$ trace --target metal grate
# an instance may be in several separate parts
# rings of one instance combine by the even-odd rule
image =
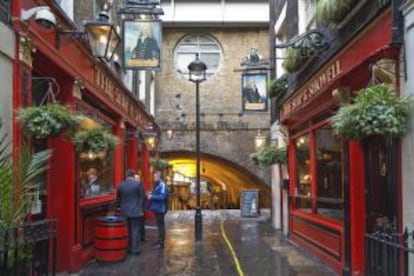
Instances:
[[[414,248],[409,247],[409,241],[412,237],[413,232],[409,233],[410,232],[406,229],[403,234],[398,232],[395,227],[387,227],[378,230],[371,234],[365,234],[365,238],[366,250],[365,254],[366,262],[366,276],[386,276],[390,275],[401,276],[413,275],[409,270],[408,261],[414,253]]]
[[[0,227],[0,275],[27,275],[31,276],[38,275],[55,275],[56,259],[56,239],[57,235],[56,228],[56,220],[41,220],[41,221],[26,223],[18,227],[5,229]]]

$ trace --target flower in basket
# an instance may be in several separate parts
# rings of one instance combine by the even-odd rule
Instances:
[[[77,121],[76,117],[72,115],[68,108],[63,105],[56,103],[42,105],[23,108],[20,108],[17,113],[17,120],[21,125],[24,132],[32,136],[33,138],[40,139],[51,137],[55,137],[59,135],[64,131],[70,127],[76,125]]]
[[[408,123],[409,117],[413,104],[412,98],[402,97],[398,96],[389,84],[383,83],[360,90],[353,103],[341,106],[332,118],[331,123],[336,132],[347,139],[361,139],[369,135],[379,135],[391,137],[400,137],[404,135],[408,128]]]
[[[93,153],[99,153],[104,151],[107,152],[112,151],[116,147],[119,142],[119,140],[116,136],[105,130],[96,128],[97,129],[88,129],[79,131],[75,133],[73,137],[73,141],[75,145],[77,151],[81,152],[85,151],[89,151]]]
[[[150,163],[151,167],[154,169],[162,171],[168,168],[169,166],[168,160],[162,159],[157,159],[151,158]]]
[[[274,164],[286,164],[287,162],[287,149],[285,148],[280,148],[276,146],[272,145],[266,145],[258,151],[254,153],[251,154],[250,157],[255,165],[268,166],[270,166]]]

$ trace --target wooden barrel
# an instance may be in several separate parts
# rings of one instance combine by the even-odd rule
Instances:
[[[107,262],[116,262],[124,260],[126,258],[128,246],[128,232],[126,220],[125,218],[114,216],[107,216],[98,218],[95,228],[95,239],[94,243],[95,251],[95,256],[98,261]]]

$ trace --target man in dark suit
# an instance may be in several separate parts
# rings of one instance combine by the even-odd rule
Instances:
[[[143,208],[143,202],[145,194],[143,187],[141,183],[135,180],[135,176],[136,172],[132,169],[128,169],[126,176],[126,180],[121,183],[118,187],[117,194],[117,203],[120,208],[121,215],[126,217],[128,223],[129,241],[129,253],[135,255],[139,254],[139,234],[140,222],[139,217],[143,216],[144,211]]]

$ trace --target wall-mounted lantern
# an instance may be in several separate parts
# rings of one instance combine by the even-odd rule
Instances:
[[[255,150],[259,150],[265,146],[266,142],[266,136],[262,134],[260,129],[258,129],[258,131],[255,137],[254,142]]]

